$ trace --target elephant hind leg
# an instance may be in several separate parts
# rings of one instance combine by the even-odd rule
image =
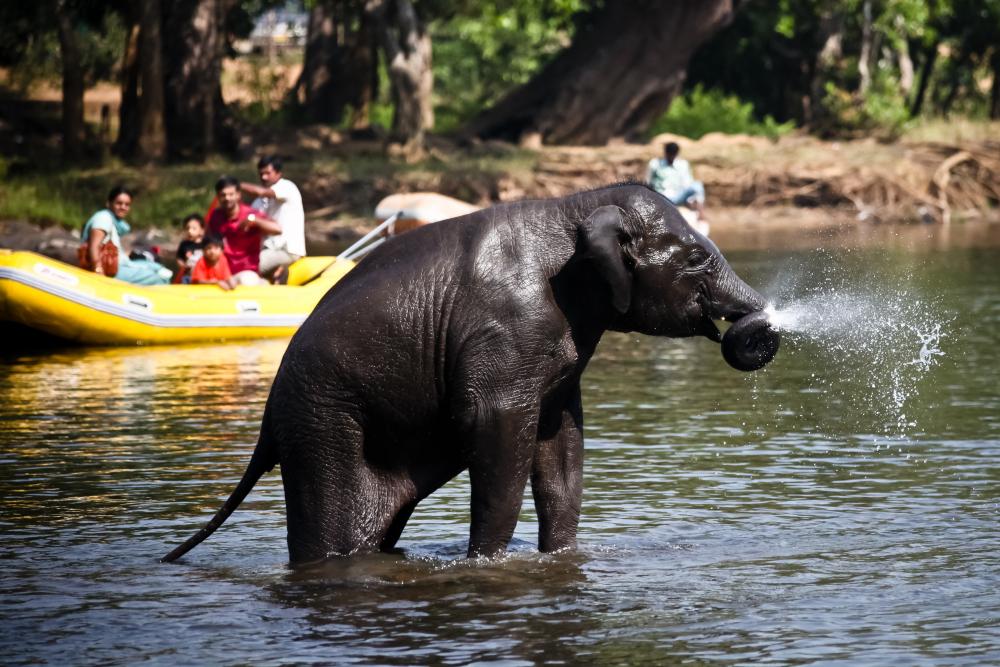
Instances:
[[[300,493],[293,485],[286,482],[286,498],[293,494],[299,502],[286,501],[288,514],[288,544],[291,560],[295,563],[316,561],[335,556],[346,556],[361,552],[384,550],[389,535],[395,528],[397,540],[417,500],[407,502],[398,486],[386,483],[384,478],[363,465],[357,469],[337,476],[341,483],[335,486],[328,486],[318,493]]]
[[[464,465],[455,463],[420,466],[410,470],[397,480],[398,488],[406,490],[400,494],[401,504],[384,532],[379,547],[380,551],[389,551],[393,550],[418,503],[457,475],[464,469]]]
[[[402,507],[394,516],[383,536],[378,550],[385,552],[393,551],[407,523],[419,501],[415,499]]]
[[[299,427],[296,442],[282,442],[281,468],[286,504],[288,549],[291,563],[303,563],[379,548],[380,517],[385,516],[387,498],[380,478],[370,470],[363,457],[363,431],[355,421],[345,419],[335,424],[326,422],[321,432]]]

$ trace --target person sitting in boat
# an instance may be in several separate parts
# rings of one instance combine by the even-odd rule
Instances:
[[[688,161],[679,158],[680,146],[674,142],[664,144],[664,157],[651,159],[648,165],[646,180],[650,187],[666,197],[677,206],[685,206],[694,210],[700,220],[704,218],[705,191],[702,182],[694,179]]]
[[[191,284],[216,284],[224,290],[230,290],[236,285],[229,267],[228,262],[223,252],[223,241],[221,237],[209,234],[205,237],[201,255],[192,270],[191,277]]]
[[[295,184],[282,175],[283,164],[280,158],[274,155],[265,155],[258,160],[257,168],[261,186],[241,181],[240,190],[256,198],[251,205],[280,224],[282,233],[265,237],[260,255],[259,274],[277,283],[287,280],[287,267],[305,255],[304,212],[301,193]]]
[[[188,215],[183,222],[184,235],[176,250],[176,259],[178,266],[173,282],[177,284],[189,284],[191,280],[190,273],[202,255],[205,232],[205,222],[201,215],[194,213]]]
[[[259,270],[262,236],[280,234],[282,230],[279,223],[267,217],[264,213],[241,202],[240,181],[230,176],[222,176],[216,183],[216,190],[218,205],[213,211],[208,221],[208,232],[222,237],[224,241],[224,253],[233,276],[233,285],[256,285],[260,283]]]
[[[131,259],[123,248],[122,237],[130,231],[130,225],[125,219],[131,208],[133,197],[131,191],[119,184],[109,191],[106,207],[93,214],[85,224],[81,233],[81,245],[79,255],[79,263],[82,268],[135,284],[144,285],[154,285],[167,284],[170,280],[172,272],[157,262],[144,259]]]

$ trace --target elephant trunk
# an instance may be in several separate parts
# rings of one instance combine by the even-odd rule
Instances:
[[[713,319],[722,319],[733,322],[749,314],[765,310],[767,303],[763,297],[747,284],[727,265],[723,270],[717,285],[717,289],[713,290],[713,302],[711,306]]]
[[[767,301],[741,279],[727,266],[720,284],[722,289],[717,291],[719,298],[712,304],[714,317],[734,322],[722,338],[722,354],[727,363],[738,370],[751,371],[760,369],[774,358],[780,343],[780,334],[770,323],[766,311]]]

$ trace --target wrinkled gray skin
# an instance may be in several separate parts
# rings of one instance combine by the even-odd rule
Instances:
[[[331,289],[292,339],[271,388],[257,447],[242,481],[211,523],[163,559],[174,560],[210,534],[236,508],[262,474],[280,462],[287,508],[288,544],[292,564],[363,551],[393,549],[417,503],[467,468],[471,479],[471,525],[468,556],[493,556],[507,549],[529,479],[539,519],[539,550],[550,552],[574,546],[581,504],[583,449],[580,377],[606,329],[673,337],[700,336],[721,340],[713,319],[736,319],[763,309],[766,302],[734,273],[713,243],[693,230],[665,198],[641,185],[619,185],[558,199],[506,204],[415,230],[382,245]]]

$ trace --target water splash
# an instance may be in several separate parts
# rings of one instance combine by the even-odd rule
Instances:
[[[919,366],[924,370],[928,369],[935,363],[934,356],[943,356],[944,352],[939,349],[940,340],[942,336],[940,323],[936,323],[931,331],[924,333],[914,330],[921,343],[917,358],[911,360],[911,364]]]
[[[784,348],[787,344],[809,354],[814,371],[810,378],[811,390],[820,392],[853,410],[858,420],[873,418],[884,436],[904,438],[917,423],[907,411],[923,379],[944,354],[941,345],[947,334],[948,318],[942,315],[940,308],[908,287],[890,287],[889,283],[908,286],[912,281],[870,276],[859,282],[857,275],[848,276],[845,268],[828,266],[813,287],[801,289],[802,274],[780,289],[779,306],[770,308],[769,321],[782,332]]]

